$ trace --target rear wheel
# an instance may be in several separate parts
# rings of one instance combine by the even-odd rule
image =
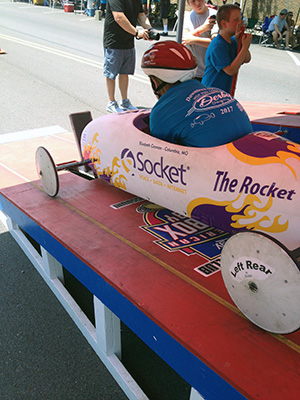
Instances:
[[[274,333],[287,334],[299,329],[300,325],[300,272],[298,262],[284,246],[269,236],[254,232],[241,232],[232,236],[225,244],[221,256],[221,270],[225,285],[233,301],[245,316],[256,325],[263,329]]]

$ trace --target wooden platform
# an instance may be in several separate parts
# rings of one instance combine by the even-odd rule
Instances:
[[[88,181],[69,173],[60,173],[61,188],[57,198],[50,198],[42,190],[36,176],[34,156],[36,148],[41,145],[45,146],[54,157],[56,163],[80,158],[72,135],[68,133],[18,142],[8,143],[0,145],[0,208],[16,227],[20,227],[56,260],[67,269],[106,307],[132,330],[194,388],[193,396],[198,396],[197,391],[206,399],[298,399],[300,390],[300,331],[285,336],[269,334],[256,327],[243,317],[231,301],[224,286],[219,269],[218,257],[227,234],[206,228],[201,231],[173,213],[155,206],[115,188],[100,180]],[[146,398],[143,393],[125,391],[129,398]],[[56,278],[51,273],[45,279],[47,283]]]
[[[267,103],[245,102],[241,104],[243,105],[252,123],[254,130],[265,130],[273,132],[283,131],[285,137],[298,143],[300,142],[300,105],[277,104]]]

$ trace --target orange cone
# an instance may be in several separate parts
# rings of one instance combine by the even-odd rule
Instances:
[[[1,49],[1,46],[0,49],[0,54],[5,54],[7,52],[5,50]]]

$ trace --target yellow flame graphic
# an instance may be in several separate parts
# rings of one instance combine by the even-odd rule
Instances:
[[[234,207],[234,203],[239,200],[241,194],[239,194],[237,198],[232,201],[218,201],[206,198],[199,198],[195,199],[188,204],[187,211],[189,217],[196,207],[202,205],[208,205],[208,204],[220,207],[224,207],[226,212],[232,214],[231,218],[232,222],[231,224],[232,228],[254,230],[258,230],[266,232],[278,233],[286,231],[288,227],[288,221],[282,224],[279,223],[279,219],[281,215],[276,216],[272,222],[265,213],[272,208],[273,199],[270,195],[268,202],[260,207],[261,201],[257,196],[250,194],[246,196],[242,205],[238,208]],[[244,210],[243,214],[237,214],[243,210]],[[264,226],[266,222],[269,222],[268,226]]]
[[[97,131],[93,137],[91,145],[90,142],[84,146],[83,154],[84,154],[86,158],[90,158],[94,160],[93,165],[98,177],[105,176],[109,177],[110,181],[115,187],[120,188],[126,190],[126,186],[125,181],[127,181],[126,177],[118,170],[121,168],[120,161],[119,157],[114,157],[112,163],[111,167],[108,166],[104,168],[101,165],[101,157],[102,153],[100,149],[98,144],[99,140],[98,141],[99,135]],[[126,173],[130,172],[128,168],[124,168]]]
[[[287,159],[292,158],[296,159],[296,160],[300,161],[299,155],[293,153],[300,153],[300,146],[292,142],[287,142],[287,149],[290,151],[278,151],[275,156],[270,156],[263,158],[248,155],[242,152],[235,147],[233,143],[226,144],[228,150],[234,157],[243,162],[250,165],[262,165],[275,163],[279,163],[284,165],[288,167],[293,174],[297,181],[297,176],[296,172],[286,161]]]

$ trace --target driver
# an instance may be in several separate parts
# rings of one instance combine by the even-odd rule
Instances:
[[[197,80],[193,79],[197,68],[196,60],[188,48],[181,44],[174,41],[162,41],[154,44],[145,52],[142,58],[141,66],[150,79],[154,93],[158,99],[150,114],[150,131],[153,136],[169,142],[187,146],[202,147],[211,147],[221,145],[235,140],[253,131],[249,118],[241,105],[226,92],[220,89],[206,87]]]

